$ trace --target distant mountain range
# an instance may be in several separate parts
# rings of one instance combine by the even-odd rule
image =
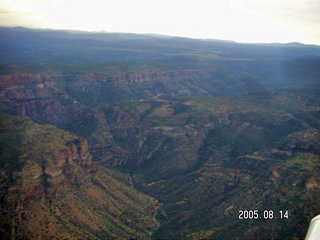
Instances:
[[[297,44],[245,44],[229,41],[192,39],[166,36],[123,33],[103,33],[71,31],[38,30],[22,28],[0,28],[0,202],[1,210],[0,235],[5,239],[63,238],[72,239],[136,238],[141,239],[285,239],[304,238],[311,218],[320,213],[319,197],[320,193],[320,46]]]

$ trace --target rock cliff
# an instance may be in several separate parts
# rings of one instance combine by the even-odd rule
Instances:
[[[91,72],[81,75],[78,77],[80,81],[91,83],[89,82],[107,82],[111,84],[125,84],[142,83],[155,81],[159,80],[163,81],[167,80],[171,80],[185,78],[191,78],[196,76],[199,77],[208,77],[209,73],[207,71],[200,69],[193,69],[171,70],[172,71],[165,70],[155,69],[151,70],[133,73],[121,72],[116,72],[112,74],[108,73],[98,72]]]
[[[36,124],[26,118],[14,117],[1,113],[0,129],[5,131],[0,131],[0,146],[6,145],[6,150],[0,156],[1,163],[0,168],[1,211],[0,232],[3,239],[73,238],[71,239],[88,238],[93,239],[127,237],[133,236],[143,239],[147,239],[151,230],[158,225],[153,218],[153,214],[158,204],[155,199],[140,193],[126,185],[127,181],[126,176],[93,163],[86,140],[52,126]],[[139,221],[133,221],[139,217]]]
[[[320,156],[320,130],[319,47],[299,44],[240,44],[234,42],[134,35],[0,28],[0,210],[0,235],[2,239],[255,239],[299,239],[304,238],[310,219],[320,213]],[[261,218],[249,219],[252,211],[258,210]],[[247,218],[240,219],[239,210],[247,211]]]

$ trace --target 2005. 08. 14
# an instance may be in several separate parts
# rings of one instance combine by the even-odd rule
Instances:
[[[275,210],[266,210],[262,211],[256,210],[239,210],[238,213],[238,218],[242,220],[251,219],[289,219],[289,211],[287,210],[273,211]]]

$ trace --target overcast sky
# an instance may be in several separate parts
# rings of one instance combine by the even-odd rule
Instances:
[[[36,28],[71,29],[94,31],[151,33],[198,38],[205,38],[231,40],[242,42],[299,42],[320,45],[320,0],[157,0],[34,0],[0,0],[0,26],[22,26]]]

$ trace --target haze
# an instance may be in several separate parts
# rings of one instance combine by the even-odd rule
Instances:
[[[320,0],[314,0],[222,0],[199,0],[195,1],[169,0],[156,1],[146,0],[131,1],[127,0],[110,0],[106,1],[98,0],[83,1],[69,0],[0,0],[0,26],[20,26],[36,28],[69,29],[93,31],[150,33],[197,38],[205,38],[231,40],[242,42],[262,42],[266,43],[275,42],[299,42],[320,45]]]

